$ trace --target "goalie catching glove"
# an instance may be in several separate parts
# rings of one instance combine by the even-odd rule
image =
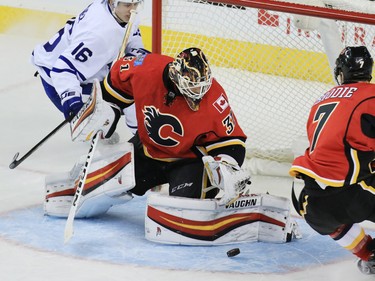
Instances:
[[[244,191],[246,187],[246,184],[250,184],[250,176],[247,170],[241,168],[238,164],[235,159],[228,155],[221,154],[215,157],[210,156],[206,156],[202,157],[203,162],[210,181],[213,186],[218,188],[223,191],[224,195],[222,197],[219,201],[219,205],[226,205],[237,199]]]
[[[70,123],[72,141],[90,141],[98,131],[101,131],[104,138],[109,138],[114,132],[121,115],[121,109],[117,105],[106,102],[102,98],[101,88],[98,80],[94,80],[91,96]]]

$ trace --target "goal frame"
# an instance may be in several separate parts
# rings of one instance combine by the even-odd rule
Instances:
[[[214,0],[210,0],[210,2],[218,3],[262,9],[279,12],[285,12],[307,16],[326,18],[366,24],[371,24],[375,25],[375,14],[370,14],[358,12],[341,10],[340,9],[321,7],[313,6],[302,4],[286,2],[282,2],[274,0],[220,0],[222,1]],[[162,54],[162,0],[152,0],[152,52]]]

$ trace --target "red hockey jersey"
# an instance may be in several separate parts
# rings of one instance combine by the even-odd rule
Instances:
[[[375,157],[375,85],[368,83],[354,83],[334,87],[317,100],[311,109],[307,124],[307,132],[310,145],[303,156],[297,157],[293,163],[290,172],[291,176],[296,176],[300,173],[307,175],[329,186],[339,187],[359,182],[364,178],[370,176],[373,172],[372,162]]]
[[[192,111],[182,95],[177,95],[170,105],[166,105],[166,96],[169,90],[163,77],[166,66],[174,59],[170,57],[156,54],[149,54],[139,57],[126,57],[116,62],[103,83],[106,90],[122,108],[134,102],[136,110],[136,116],[138,123],[138,132],[146,154],[150,157],[165,161],[171,161],[183,158],[197,158],[197,150],[206,153],[216,148],[233,145],[245,145],[246,136],[237,122],[236,118],[228,102],[227,94],[217,81],[213,79],[212,85],[201,101],[198,111]]]

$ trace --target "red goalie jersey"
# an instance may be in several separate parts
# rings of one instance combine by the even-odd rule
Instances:
[[[230,146],[245,146],[246,136],[240,127],[230,106],[225,91],[214,78],[210,88],[199,103],[199,110],[192,111],[183,97],[174,86],[168,77],[168,64],[174,61],[172,57],[156,54],[147,54],[139,57],[126,57],[117,61],[113,66],[109,74],[103,82],[104,99],[117,104],[123,108],[135,103],[139,137],[144,147],[145,154],[152,158],[167,161],[172,161],[183,158],[195,158],[211,151],[223,148],[230,152]]]

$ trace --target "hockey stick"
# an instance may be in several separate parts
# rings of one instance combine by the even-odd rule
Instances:
[[[73,235],[74,232],[73,227],[74,220],[80,199],[81,199],[82,193],[84,186],[89,170],[94,155],[101,131],[98,131],[94,136],[91,142],[91,146],[89,150],[88,154],[86,158],[86,161],[82,169],[78,184],[72,203],[66,223],[65,227],[64,238],[64,243],[67,243]]]
[[[19,156],[19,152],[16,153],[13,159],[9,166],[10,169],[14,169],[26,159],[35,151],[46,141],[58,131],[68,123],[69,123],[72,118],[70,118],[65,120],[61,123],[46,136],[39,142],[27,152],[24,156],[17,160],[18,156]]]
[[[66,243],[70,240],[73,235],[74,231],[74,221],[78,206],[79,203],[82,196],[82,193],[84,186],[89,170],[92,160],[98,141],[101,131],[97,131],[92,140],[90,149],[87,156],[85,164],[81,173],[79,181],[73,200],[66,223],[65,227],[64,236],[64,243]],[[136,10],[131,10],[131,15],[127,26],[119,53],[116,60],[122,57],[124,54],[126,47],[131,31],[136,14]]]
[[[127,43],[129,39],[132,29],[133,25],[137,12],[138,11],[132,10],[130,11],[131,15],[128,22],[126,26],[126,30],[124,36],[120,50],[116,59],[117,60],[124,56]]]

